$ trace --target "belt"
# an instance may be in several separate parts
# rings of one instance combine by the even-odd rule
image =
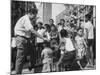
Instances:
[[[64,53],[74,53],[76,51],[74,50],[72,51],[67,51]]]
[[[21,37],[28,40],[31,38],[24,37],[26,36],[16,35],[16,37]]]

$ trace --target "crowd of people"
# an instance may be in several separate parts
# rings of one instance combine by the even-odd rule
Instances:
[[[29,69],[35,68],[36,64],[39,65],[38,63],[42,64],[42,72],[65,71],[75,70],[75,65],[76,63],[79,68],[77,68],[82,70],[88,65],[94,66],[95,64],[95,49],[93,48],[94,46],[94,28],[95,28],[91,21],[91,19],[88,15],[85,15],[85,21],[82,19],[81,19],[78,27],[76,23],[75,24],[75,20],[72,16],[70,20],[68,20],[60,19],[60,22],[56,25],[54,24],[54,20],[52,19],[50,19],[48,24],[44,24],[43,22],[39,21],[36,24],[34,29],[33,25],[31,23],[31,19],[35,19],[37,12],[37,10],[33,9],[35,10],[30,10],[26,15],[20,18],[17,22],[15,26],[15,35],[17,51],[16,60],[16,73],[21,73],[22,71],[23,64],[27,55],[30,55],[30,67]],[[85,65],[81,64],[83,63],[85,62],[87,63]],[[33,38],[32,36],[33,34]],[[82,61],[83,59],[83,62]]]

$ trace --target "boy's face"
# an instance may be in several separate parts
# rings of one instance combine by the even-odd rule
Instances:
[[[78,31],[78,35],[82,36],[83,32],[83,30],[81,29],[79,30]]]

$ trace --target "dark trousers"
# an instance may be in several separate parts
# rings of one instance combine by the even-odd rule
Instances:
[[[15,69],[15,65],[16,59],[17,49],[15,48],[11,48],[11,61],[12,67],[11,65],[11,70],[14,70]]]
[[[36,47],[37,45],[37,53],[36,51],[37,55],[37,59],[40,58],[41,58],[41,53],[43,49],[43,43],[37,43]]]
[[[30,62],[33,63],[34,59],[33,61],[34,55],[33,57],[34,50],[32,50],[32,43],[31,45],[30,40],[20,36],[17,36],[16,39],[17,50],[16,63],[16,74],[21,74],[22,72],[23,66],[25,62],[25,59],[28,54],[30,55]]]
[[[65,70],[70,66],[71,68],[71,66],[74,61],[76,57],[76,53],[75,50],[73,51],[68,52],[63,55],[61,55],[61,57],[57,65],[57,71],[61,71],[61,68],[64,67],[65,69]]]

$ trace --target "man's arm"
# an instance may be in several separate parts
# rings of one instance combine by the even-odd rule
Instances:
[[[33,29],[29,30],[38,37],[44,40],[46,39],[36,31]]]
[[[26,29],[26,30],[31,32],[38,37],[44,40],[46,40],[46,39],[42,37],[44,36],[42,36],[36,31],[34,29],[29,18],[26,17],[24,20],[24,25]]]

